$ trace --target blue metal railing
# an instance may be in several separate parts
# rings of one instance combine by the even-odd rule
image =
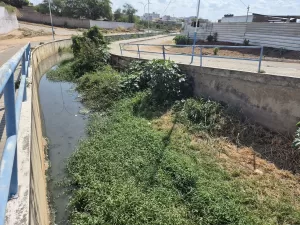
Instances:
[[[28,76],[28,70],[30,63],[30,56],[31,52],[30,48],[30,44],[27,44],[7,62],[0,68],[0,93],[4,93],[5,119],[7,140],[6,141],[1,162],[0,175],[0,225],[5,224],[5,217],[7,201],[10,199],[18,197],[18,181],[17,148],[18,127],[19,125],[22,102],[27,100],[26,85],[26,79]],[[17,95],[15,98],[15,85],[14,74],[19,64],[21,65],[20,78],[20,83]]]
[[[122,56],[124,51],[133,52],[137,52],[139,58],[141,57],[141,53],[159,54],[163,55],[163,59],[165,60],[166,59],[166,55],[176,55],[191,56],[191,64],[193,63],[194,57],[195,56],[199,56],[200,60],[200,65],[202,68],[203,62],[203,58],[216,58],[231,59],[240,60],[253,61],[257,61],[259,62],[258,67],[258,72],[262,71],[261,70],[261,65],[263,54],[263,46],[232,46],[210,45],[168,45],[150,44],[120,43],[119,45],[121,54]],[[245,58],[229,57],[213,55],[203,55],[203,49],[206,48],[216,48],[223,49],[221,48],[230,49],[260,49],[260,54],[259,58]],[[166,52],[167,49],[164,47],[192,47],[192,54],[180,53],[174,53]],[[142,51],[140,50],[140,46],[153,46],[160,47],[162,51],[161,52],[147,51]],[[137,46],[137,50],[133,50],[125,49],[124,46]],[[200,54],[198,55],[195,54],[195,49],[197,48],[201,49],[200,50]]]

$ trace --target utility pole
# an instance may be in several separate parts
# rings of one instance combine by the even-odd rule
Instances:
[[[148,0],[148,33],[150,33],[150,28],[149,30],[150,24],[149,26],[150,22],[150,13],[149,12],[150,0]]]
[[[247,11],[246,24],[248,22],[248,18],[250,6],[248,4]]]
[[[193,63],[194,56],[194,52],[196,41],[197,34],[197,30],[198,26],[197,28],[199,18],[200,4],[200,0],[198,0],[197,13],[195,27],[194,36],[193,45],[192,52],[192,56],[191,63]]]
[[[49,6],[50,17],[52,29],[52,32],[53,40],[55,40],[54,34],[54,30],[52,17],[51,6],[50,0],[48,0]]]

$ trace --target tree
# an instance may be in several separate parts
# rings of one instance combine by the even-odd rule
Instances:
[[[112,16],[111,4],[110,0],[52,0],[51,5],[51,10],[54,15],[70,17],[75,18],[84,18],[96,20],[101,18],[111,20]],[[44,0],[44,2],[35,7],[37,11],[43,13],[49,13],[48,4],[48,0]]]
[[[119,21],[122,17],[123,16],[121,8],[117,8],[119,9],[115,10],[114,15],[114,19],[115,21]]]
[[[127,3],[126,2],[123,6],[123,14],[127,15],[128,19],[129,24],[130,23],[134,23],[135,21],[135,17],[134,15],[137,11],[133,6]]]
[[[5,3],[11,5],[18,8],[22,8],[24,6],[28,6],[29,4],[29,0],[1,0]]]

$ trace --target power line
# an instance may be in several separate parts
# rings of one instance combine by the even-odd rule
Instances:
[[[242,0],[239,0],[246,8],[247,6]]]
[[[166,14],[165,13],[167,10],[169,6],[173,0],[170,0],[166,8],[162,14]]]

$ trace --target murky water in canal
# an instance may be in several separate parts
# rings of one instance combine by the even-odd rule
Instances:
[[[65,82],[50,82],[45,75],[41,78],[39,89],[40,101],[44,122],[44,128],[45,134],[49,141],[48,155],[49,159],[50,167],[48,171],[49,176],[51,179],[48,183],[48,188],[50,191],[52,199],[52,203],[56,211],[55,216],[55,223],[59,225],[67,225],[66,221],[68,216],[66,209],[69,197],[65,194],[63,194],[64,188],[56,184],[66,177],[65,170],[67,160],[75,150],[79,140],[85,136],[85,128],[87,121],[87,116],[82,115],[78,112],[84,107],[78,100],[78,94],[74,89],[74,84]]]

